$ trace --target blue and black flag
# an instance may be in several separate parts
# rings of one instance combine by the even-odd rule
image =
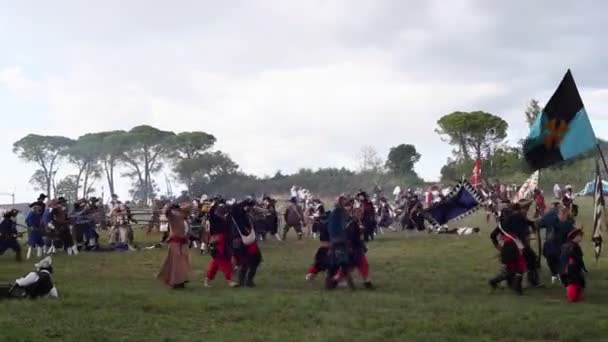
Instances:
[[[552,97],[531,127],[530,132],[524,143],[524,156],[529,166],[535,170],[541,169],[578,156],[595,147],[597,140],[570,70],[569,69]]]
[[[480,206],[483,200],[482,195],[467,181],[465,180],[458,183],[446,197],[440,202],[431,206],[425,210],[425,217],[431,224],[434,228],[438,228],[442,225],[446,224],[448,221],[461,219],[475,212]]]

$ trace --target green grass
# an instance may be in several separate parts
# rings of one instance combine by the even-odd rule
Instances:
[[[498,263],[489,240],[489,228],[479,213],[461,224],[476,224],[483,227],[482,234],[467,237],[396,233],[387,234],[369,245],[369,258],[377,290],[372,292],[361,289],[354,292],[344,289],[328,292],[323,289],[321,278],[310,284],[304,281],[305,272],[312,260],[318,242],[312,240],[262,243],[263,262],[257,280],[258,287],[254,289],[229,289],[219,274],[212,289],[203,288],[202,279],[209,257],[193,253],[193,279],[185,291],[171,291],[154,279],[166,251],[156,250],[133,253],[86,253],[70,258],[61,253],[55,258],[56,280],[61,300],[3,301],[0,316],[0,341],[297,341],[301,340],[328,341],[364,340],[385,341],[475,341],[556,340],[573,341],[606,340],[608,336],[608,262],[594,263],[589,241],[590,204],[586,200],[580,207],[587,233],[585,246],[586,258],[590,270],[586,302],[572,305],[565,302],[565,290],[559,286],[528,290],[521,298],[506,290],[489,291],[486,281],[498,270]],[[33,262],[15,263],[9,252],[0,258],[0,279],[8,281],[31,270]],[[542,279],[548,283],[546,270]]]

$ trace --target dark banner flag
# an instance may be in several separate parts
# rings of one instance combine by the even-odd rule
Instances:
[[[479,208],[483,200],[481,194],[466,180],[457,184],[447,196],[444,200],[426,209],[425,214],[426,219],[436,228],[447,223],[448,221],[460,219],[471,214]]]
[[[569,69],[557,89],[531,127],[530,132],[524,143],[524,156],[529,166],[534,170],[541,169],[575,157],[584,153],[595,147],[597,140],[570,70]]]

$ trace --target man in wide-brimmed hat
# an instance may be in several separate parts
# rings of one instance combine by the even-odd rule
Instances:
[[[289,200],[290,204],[287,208],[284,214],[285,224],[283,230],[282,240],[285,240],[287,234],[292,227],[296,232],[299,241],[302,237],[302,228],[304,219],[304,215],[302,207],[298,203],[297,197],[293,197]]]
[[[80,199],[74,205],[74,209],[70,216],[73,226],[72,228],[75,241],[79,249],[95,249],[98,245],[98,235],[95,229],[96,225],[95,218],[95,214],[91,208],[90,200]]]
[[[552,283],[556,283],[559,279],[560,255],[562,246],[567,240],[568,234],[574,229],[575,221],[571,214],[570,210],[566,207],[560,205],[556,210],[552,210],[545,214],[541,219],[537,221],[537,229],[546,228],[546,238],[542,250],[552,275]]]
[[[110,203],[109,201],[110,210],[112,210],[116,208],[123,203],[119,200],[119,196],[117,194],[113,194],[112,193]]]
[[[16,228],[16,219],[19,211],[15,209],[11,209],[3,214],[3,219],[0,223],[0,255],[4,254],[7,249],[12,249],[16,254],[16,260],[21,262],[21,248],[19,244],[17,239],[19,235]]]
[[[31,209],[26,218],[26,224],[28,228],[28,248],[26,254],[26,259],[29,259],[33,250],[36,249],[36,255],[38,258],[42,256],[42,253],[46,253],[46,249],[44,245],[43,237],[44,233],[44,228],[42,224],[42,219],[44,212],[45,204],[39,200],[28,205]]]
[[[281,236],[279,233],[279,224],[278,213],[276,207],[276,200],[268,195],[264,195],[261,206],[267,211],[265,218],[265,224],[267,228],[267,232],[268,232],[278,240],[281,241]]]
[[[59,197],[56,201],[52,201],[49,203],[50,213],[50,221],[53,226],[57,237],[61,242],[65,251],[70,255],[78,255],[78,250],[74,242],[74,240],[70,230],[67,204],[67,200],[63,197]],[[54,253],[54,244],[51,248]]]
[[[232,269],[231,259],[232,255],[231,244],[232,223],[229,217],[229,207],[224,199],[217,195],[212,201],[211,205],[207,214],[209,225],[209,229],[210,237],[209,241],[211,258],[205,275],[204,286],[211,287],[211,283],[219,270],[223,273],[226,280],[231,287],[237,287],[238,283],[232,280]]]
[[[586,285],[585,274],[587,271],[583,258],[583,253],[580,244],[583,236],[583,232],[580,228],[575,228],[568,234],[567,239],[568,241],[562,246],[561,257],[562,268],[560,272],[561,280],[563,284],[567,289],[567,297],[569,302],[578,302],[584,300],[584,289]]]
[[[326,271],[329,267],[330,262],[329,257],[330,239],[327,226],[329,217],[329,212],[325,210],[323,203],[318,199],[314,198],[313,201],[314,206],[313,219],[313,234],[319,234],[320,245],[315,255],[314,262],[308,270],[306,276],[306,280],[311,280],[320,272]]]
[[[562,205],[567,208],[568,208],[572,217],[575,218],[578,216],[578,205],[574,204],[574,201],[572,196],[564,196],[562,199]]]
[[[254,279],[258,268],[262,260],[262,255],[259,246],[257,242],[255,229],[250,218],[250,213],[255,205],[255,200],[248,198],[234,205],[230,210],[230,217],[233,224],[232,243],[233,255],[239,268],[239,286],[255,287]]]
[[[111,210],[110,216],[111,228],[109,233],[110,241],[114,246],[121,248],[125,248],[131,250],[135,250],[131,243],[132,241],[130,234],[131,229],[130,224],[130,211],[125,204],[120,203]]]
[[[357,199],[357,203],[359,204],[361,212],[360,220],[363,227],[363,231],[364,241],[369,242],[367,241],[373,240],[377,226],[375,214],[375,209],[373,204],[370,199],[368,194],[364,191],[360,190],[356,197]]]
[[[37,201],[44,203],[45,201],[48,197],[44,193],[40,193],[42,194],[39,194]]]
[[[534,222],[530,221],[528,218],[528,211],[534,201],[530,200],[520,199],[518,202],[511,205],[511,211],[510,216],[504,220],[505,224],[504,228],[508,231],[515,235],[516,238],[520,240],[523,245],[521,252],[525,260],[528,282],[530,286],[537,287],[541,286],[538,270],[538,257],[531,245],[531,241],[530,237],[532,232],[536,230]]]

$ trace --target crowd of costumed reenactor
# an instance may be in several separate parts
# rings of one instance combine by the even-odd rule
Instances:
[[[27,233],[26,259],[37,258],[63,251],[73,257],[82,252],[135,251],[143,249],[168,248],[168,255],[157,277],[173,288],[182,288],[189,280],[191,247],[212,255],[203,283],[209,288],[219,270],[231,287],[252,287],[262,256],[259,243],[269,238],[284,241],[292,229],[297,239],[308,237],[320,239],[320,245],[306,274],[306,280],[312,280],[320,273],[325,272],[325,285],[329,290],[341,284],[355,288],[351,271],[358,270],[365,288],[372,289],[366,243],[387,231],[406,230],[425,231],[430,227],[425,222],[425,209],[443,200],[445,194],[435,187],[422,194],[421,189],[402,191],[396,188],[391,202],[377,188],[372,196],[361,190],[355,196],[343,195],[337,198],[331,210],[327,210],[323,202],[305,190],[294,187],[284,209],[279,213],[276,200],[267,195],[257,199],[247,197],[239,201],[218,196],[190,199],[184,194],[174,201],[162,198],[153,202],[151,218],[143,225],[148,233],[159,230],[161,237],[157,244],[140,246],[135,242],[132,224],[136,223],[128,202],[122,203],[115,194],[106,206],[94,197],[76,201],[71,208],[63,197],[49,201],[43,193],[29,207],[24,228],[16,222],[18,210],[4,212],[1,227],[1,253],[11,248],[20,262],[22,257],[21,236]],[[503,266],[497,276],[489,281],[493,289],[503,281],[517,293],[523,293],[522,280],[526,272],[529,286],[542,287],[538,272],[539,260],[530,243],[530,233],[537,227],[546,228],[548,232],[543,251],[554,282],[560,279],[568,288],[568,297],[572,300],[581,300],[585,277],[579,276],[585,270],[579,245],[582,232],[573,225],[576,212],[571,187],[567,187],[564,195],[546,214],[543,194],[538,190],[533,191],[533,201],[512,203],[495,191],[489,191],[485,205],[489,212],[496,213],[498,225],[491,235],[493,244],[499,251]],[[467,235],[480,232],[478,227],[463,227],[457,228],[437,227],[436,233]],[[52,260],[48,257],[37,263],[37,274],[50,274]],[[22,278],[8,289],[28,288]],[[527,219],[531,203],[535,204],[534,216],[537,222]],[[100,237],[107,233],[107,244],[102,245]]]

